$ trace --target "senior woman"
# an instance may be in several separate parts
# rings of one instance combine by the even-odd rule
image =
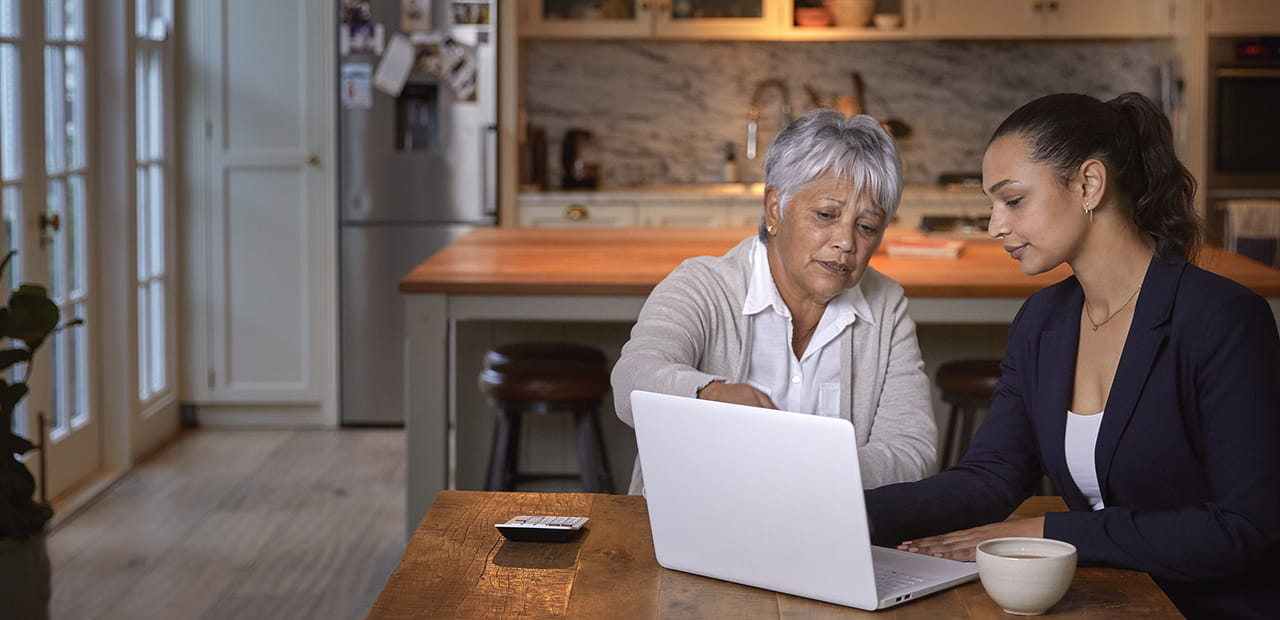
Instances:
[[[635,389],[851,419],[858,439],[863,488],[919,479],[931,470],[936,458],[936,431],[926,374],[901,286],[868,266],[899,203],[902,188],[901,163],[890,136],[869,116],[848,117],[831,110],[817,110],[797,119],[777,135],[766,157],[764,208],[759,234],[743,241],[723,256],[688,259],[653,289],[612,373],[616,411],[625,424],[634,425],[629,395]],[[637,460],[630,488],[632,494],[643,493],[642,474]]]

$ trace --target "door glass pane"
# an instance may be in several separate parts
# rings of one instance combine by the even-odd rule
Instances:
[[[19,33],[18,23],[17,4],[16,0],[0,0],[0,37],[16,37]]]
[[[46,167],[49,172],[60,172],[65,170],[65,90],[63,56],[59,47],[48,45],[45,49],[45,125]]]
[[[167,315],[164,308],[165,300],[165,288],[163,280],[158,280],[151,283],[149,296],[151,302],[150,321],[142,327],[151,331],[148,348],[143,350],[147,357],[150,393],[157,393],[164,390],[167,379],[165,371],[166,324],[165,319]]]
[[[67,329],[54,336],[42,349],[40,353],[50,355],[54,378],[51,394],[51,403],[52,419],[50,424],[52,433],[65,431],[69,417],[67,394],[64,382],[59,379],[67,376],[68,346]]]
[[[148,359],[151,348],[150,342],[152,335],[149,325],[154,321],[148,297],[149,291],[146,283],[141,283],[137,288],[138,352],[139,398],[144,401],[150,397],[152,393],[150,386],[154,383],[151,375],[152,365]]]
[[[66,40],[73,41],[83,41],[84,37],[84,17],[85,9],[83,0],[51,0],[56,4],[61,4],[65,12],[64,17],[64,35]]]
[[[87,283],[86,269],[87,229],[87,210],[85,188],[85,181],[83,175],[75,174],[67,177],[67,202],[62,232],[57,233],[68,240],[68,270],[68,279],[72,297],[84,296]]]
[[[68,46],[65,51],[66,68],[65,77],[65,90],[67,113],[67,122],[65,126],[66,147],[70,169],[78,169],[85,165],[86,142],[85,135],[85,107],[86,94],[83,55],[82,50],[77,46]]]
[[[11,182],[22,175],[22,139],[20,129],[20,122],[18,53],[15,44],[0,44],[0,179]]]
[[[148,233],[152,199],[150,193],[151,185],[147,166],[143,165],[137,168],[136,175],[136,194],[137,198],[136,219],[137,269],[136,280],[142,282],[146,280],[150,272],[149,263],[151,252],[149,245],[150,239]]]
[[[135,61],[135,139],[138,151],[137,157],[141,160],[147,159],[147,155],[144,151],[148,142],[149,125],[148,120],[150,113],[148,108],[149,102],[147,95],[147,88],[146,71],[147,59],[146,55],[140,54]]]
[[[7,299],[9,292],[17,288],[17,274],[21,273],[21,266],[22,248],[17,233],[22,229],[21,204],[21,192],[18,187],[8,186],[3,188],[2,196],[4,229],[3,234],[3,246],[0,258],[11,250],[18,250],[19,254],[14,256],[3,276],[0,292]]]
[[[45,31],[46,39],[50,41],[57,41],[62,40],[64,33],[64,19],[63,4],[64,0],[46,0],[45,5]]]
[[[87,360],[87,325],[77,327],[61,331],[56,337],[65,337],[67,341],[67,374],[64,380],[68,396],[67,401],[69,408],[67,418],[76,423],[83,423],[90,418],[87,406],[88,383]],[[62,318],[64,322],[75,317],[84,318],[84,304],[78,304],[62,312]]]
[[[729,18],[762,18],[764,0],[673,0],[670,5],[672,19]]]
[[[65,275],[65,235],[60,232],[45,229],[39,232],[49,241],[49,268],[50,296],[59,303],[66,301],[67,291]],[[46,217],[51,218],[57,215],[60,220],[65,212],[66,192],[64,180],[57,178],[49,179],[47,195]]]
[[[146,246],[150,254],[149,263],[148,277],[163,277],[166,268],[164,252],[164,190],[165,184],[163,167],[158,164],[152,164],[150,172],[149,209],[147,235],[148,239]]]
[[[165,93],[163,86],[160,50],[152,50],[148,56],[146,80],[148,87],[146,108],[148,112],[147,122],[149,126],[148,132],[149,136],[146,156],[150,159],[159,159],[164,157],[163,139],[165,135],[163,130]]]

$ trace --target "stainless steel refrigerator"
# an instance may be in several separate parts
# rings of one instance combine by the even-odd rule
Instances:
[[[414,68],[398,98],[371,87],[369,78],[376,70],[381,56],[368,39],[340,43],[339,160],[339,234],[340,418],[343,425],[398,425],[404,423],[404,311],[397,280],[431,255],[472,228],[496,224],[496,2],[489,3],[485,15],[474,15],[475,0],[463,7],[474,13],[455,17],[456,3],[439,0],[425,4],[433,7],[431,34],[451,38],[474,48],[475,84],[474,100],[460,100],[440,77]],[[372,0],[364,5],[370,24],[357,24],[362,36],[379,24],[387,38],[401,30],[401,15],[411,3],[394,0]],[[478,20],[481,16],[489,24],[455,25],[456,21]],[[340,2],[344,16],[357,3]]]

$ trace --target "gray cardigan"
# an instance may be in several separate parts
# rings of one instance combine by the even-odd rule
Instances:
[[[611,376],[618,418],[634,427],[629,396],[634,389],[692,397],[710,381],[745,382],[751,350],[751,317],[742,314],[750,276],[754,236],[743,241],[722,257],[697,257],[685,261],[655,287],[645,304]],[[936,428],[932,409],[929,380],[924,372],[913,320],[907,315],[907,302],[900,285],[870,267],[858,283],[874,316],[873,322],[859,318],[840,335],[843,388],[840,406],[844,418],[852,420],[857,438],[863,487],[869,489],[892,483],[919,480],[932,470],[936,460]],[[637,459],[629,493],[643,494],[643,480]]]

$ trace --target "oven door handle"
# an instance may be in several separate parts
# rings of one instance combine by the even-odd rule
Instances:
[[[1259,68],[1237,67],[1222,67],[1215,70],[1215,75],[1220,78],[1280,78],[1280,68]]]

